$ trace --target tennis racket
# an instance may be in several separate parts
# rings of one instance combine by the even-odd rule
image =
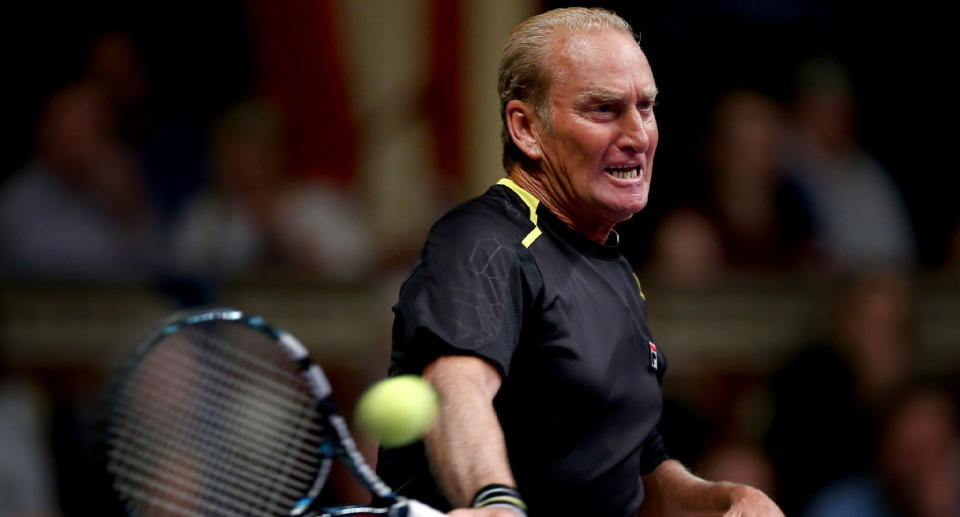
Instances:
[[[311,361],[305,348],[291,335],[237,309],[224,308],[175,314],[166,320],[141,344],[113,387],[105,428],[106,464],[112,485],[128,514],[143,517],[170,516],[302,516],[374,515],[425,517],[444,515],[422,503],[397,496],[371,469],[360,454],[343,418],[335,412],[329,383],[320,367]],[[382,507],[350,506],[315,508],[315,503],[335,458],[342,459]]]

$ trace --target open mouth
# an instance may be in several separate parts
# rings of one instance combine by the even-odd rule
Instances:
[[[636,166],[619,166],[609,167],[605,169],[607,173],[616,178],[623,179],[635,179],[642,176],[642,168],[638,165]]]

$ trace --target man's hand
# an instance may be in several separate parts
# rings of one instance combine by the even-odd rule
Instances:
[[[743,485],[734,485],[731,489],[731,493],[733,500],[730,508],[723,515],[723,517],[784,517],[784,515],[777,505],[765,494],[761,491],[749,486]]]

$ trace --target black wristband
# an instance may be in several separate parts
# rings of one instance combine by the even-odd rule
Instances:
[[[526,517],[527,508],[519,493],[515,488],[500,484],[491,484],[485,486],[479,490],[472,500],[472,508],[495,507],[501,507],[508,508],[514,511],[521,517]]]

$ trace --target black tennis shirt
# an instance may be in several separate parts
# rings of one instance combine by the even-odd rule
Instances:
[[[632,516],[643,500],[641,477],[668,458],[657,430],[663,404],[659,385],[667,365],[647,326],[645,301],[639,283],[615,241],[602,245],[569,228],[534,197],[506,178],[482,195],[454,209],[433,226],[414,270],[403,286],[395,309],[391,374],[418,373],[441,354],[468,354],[483,358],[499,369],[504,381],[493,402],[506,439],[510,465],[531,515]],[[381,451],[378,470],[398,492],[444,509],[449,508],[430,475],[420,443],[407,448]]]

